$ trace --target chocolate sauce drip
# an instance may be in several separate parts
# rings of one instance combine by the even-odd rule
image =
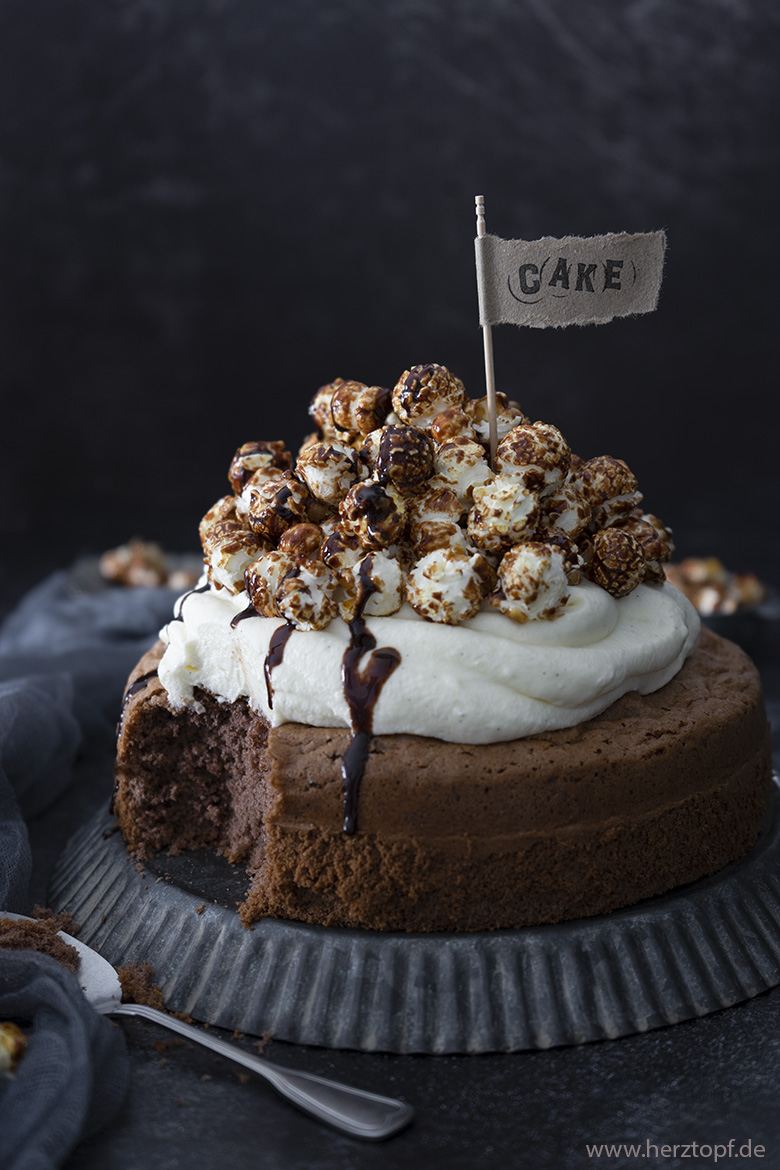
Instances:
[[[273,689],[271,679],[271,674],[274,668],[280,665],[282,661],[286,645],[295,628],[290,622],[274,630],[270,640],[269,649],[264,662],[264,672],[269,709],[273,709]]]
[[[298,521],[298,517],[290,509],[285,506],[286,501],[292,496],[292,489],[287,486],[283,486],[277,492],[274,498],[274,504],[275,510],[278,516],[287,523],[292,526]]]
[[[179,606],[179,612],[172,619],[172,621],[183,621],[183,606],[188,597],[197,593],[203,593],[209,590],[211,584],[207,583],[201,586],[193,588],[182,596]]]
[[[121,731],[122,722],[128,702],[135,694],[144,689],[152,678],[157,677],[158,671],[156,667],[154,669],[141,676],[130,685],[125,693],[120,713],[119,721],[117,729],[117,739]]]
[[[230,628],[235,629],[240,622],[248,618],[263,616],[255,609],[253,604],[251,603],[243,610],[234,616],[230,623]]]
[[[134,681],[128,688],[124,696],[117,725],[116,734],[117,742],[120,736],[124,717],[129,700],[136,694],[145,688],[148,684],[150,680],[159,674],[156,667]],[[118,782],[115,782],[113,793],[110,806],[110,812],[114,812],[114,802],[117,790],[117,786]]]
[[[365,571],[360,571],[361,590],[358,613],[350,623],[350,643],[344,654],[342,665],[342,682],[349,709],[353,737],[342,759],[344,813],[343,832],[352,835],[356,830],[359,785],[365,769],[373,731],[373,715],[375,706],[385,682],[401,662],[401,655],[396,649],[388,647],[376,649],[376,639],[366,627],[362,612],[371,595],[376,589]],[[359,666],[361,659],[367,652],[371,655],[362,671]]]

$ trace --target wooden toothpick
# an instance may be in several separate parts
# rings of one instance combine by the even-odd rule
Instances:
[[[482,326],[484,351],[486,384],[489,422],[490,462],[494,467],[497,445],[497,411],[491,325],[487,324]],[[486,234],[484,196],[478,194],[475,198],[477,236],[483,238]]]

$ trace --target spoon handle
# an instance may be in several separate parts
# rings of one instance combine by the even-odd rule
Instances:
[[[265,1078],[284,1096],[304,1111],[352,1136],[373,1140],[389,1137],[410,1123],[414,1115],[412,1107],[398,1100],[377,1095],[301,1071],[283,1068],[178,1019],[145,1005],[127,1004],[113,1004],[107,1009],[110,1015],[138,1016],[150,1020],[210,1049]]]

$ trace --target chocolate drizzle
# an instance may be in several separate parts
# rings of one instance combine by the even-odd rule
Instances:
[[[274,630],[269,643],[269,649],[264,662],[264,674],[269,708],[273,710],[273,689],[271,679],[271,674],[274,668],[280,665],[282,661],[286,645],[295,628],[290,622]]]
[[[373,715],[375,706],[385,682],[401,662],[401,654],[392,647],[376,648],[376,640],[366,626],[362,611],[376,588],[362,568],[359,576],[361,589],[357,616],[349,623],[350,642],[342,660],[342,682],[349,709],[353,737],[342,759],[344,815],[343,831],[350,835],[356,831],[359,786],[365,769],[373,731]],[[360,661],[367,652],[371,655],[364,668],[360,669]]]
[[[157,677],[158,673],[157,668],[154,668],[137,679],[128,687],[123,699],[116,731],[117,742],[120,735],[127,706],[131,698],[145,688],[151,679]],[[110,812],[114,812],[114,801],[118,785],[118,779],[116,779],[110,806]]]
[[[263,616],[255,608],[252,602],[243,610],[234,616],[230,623],[230,628],[235,629],[240,622],[246,619],[254,617]]]
[[[208,591],[211,583],[207,582],[204,585],[193,588],[183,595],[179,604],[179,609],[177,614],[172,618],[172,622],[179,621],[183,621],[183,609],[184,603],[191,595]]]
[[[158,671],[154,668],[134,681],[128,688],[124,695],[117,728],[117,740],[121,732],[122,723],[128,702],[135,694],[144,689],[152,678],[157,677]]]

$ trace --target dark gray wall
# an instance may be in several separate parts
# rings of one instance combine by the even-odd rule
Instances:
[[[4,408],[0,465],[6,570],[27,549],[26,571],[142,533],[180,549],[194,546],[197,519],[226,486],[225,471],[234,448],[247,439],[284,436],[292,444],[307,430],[306,405],[316,386],[338,375],[391,385],[407,364],[439,360],[457,371],[475,396],[484,393],[473,262],[473,196],[486,194],[489,230],[508,237],[668,229],[669,249],[660,306],[654,315],[581,330],[494,330],[499,388],[518,398],[529,415],[557,423],[580,453],[622,455],[638,474],[648,505],[674,526],[682,552],[718,552],[740,566],[772,571],[776,480],[780,17],[776,0],[384,0],[114,0],[0,0],[0,354]]]

